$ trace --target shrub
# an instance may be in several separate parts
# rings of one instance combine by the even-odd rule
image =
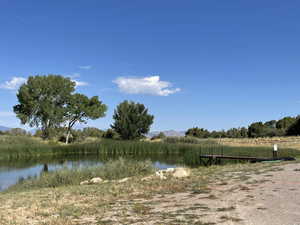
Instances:
[[[200,138],[208,138],[209,136],[209,131],[205,129],[196,127],[192,128],[191,128],[187,130],[185,134],[186,136],[190,136]]]
[[[166,135],[162,132],[159,133],[159,134],[152,137],[151,140],[162,139],[166,138]]]
[[[289,136],[295,136],[300,135],[300,119],[297,120],[297,121],[288,128],[286,134]]]
[[[107,129],[103,134],[103,138],[112,139],[119,139],[119,134],[115,131],[112,129]]]

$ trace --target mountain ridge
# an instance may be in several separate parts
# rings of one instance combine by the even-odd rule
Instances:
[[[146,135],[147,137],[152,138],[152,137],[157,135],[161,132],[162,132],[166,135],[164,136],[171,137],[181,137],[185,136],[185,131],[168,130],[167,130],[165,131],[154,131],[150,132]]]
[[[11,128],[3,126],[0,125],[0,131],[7,131],[11,129]]]

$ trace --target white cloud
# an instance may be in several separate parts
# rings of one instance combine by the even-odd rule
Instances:
[[[119,77],[115,80],[113,82],[117,84],[121,92],[132,94],[146,94],[162,96],[167,96],[171,94],[173,94],[180,91],[180,88],[175,88],[171,89],[172,85],[170,82],[165,81],[161,81],[159,76],[151,76],[147,77],[139,78]]]
[[[78,78],[80,77],[80,73],[72,73],[74,74],[67,75],[65,75],[71,79],[71,81],[75,82],[76,87],[84,86],[88,86],[89,84],[86,82],[80,81],[74,78]]]
[[[88,66],[79,66],[79,68],[84,70],[88,70],[92,69],[92,66],[90,65],[86,65]]]
[[[5,89],[12,90],[16,90],[23,84],[27,81],[27,79],[23,77],[13,77],[11,80],[7,81],[2,84],[0,84],[0,88]]]
[[[74,83],[75,81],[76,87],[85,86],[87,86],[90,85],[86,82],[76,80],[72,80]]]

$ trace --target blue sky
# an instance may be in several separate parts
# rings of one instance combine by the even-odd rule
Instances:
[[[78,82],[77,91],[90,96],[98,95],[109,108],[106,117],[95,121],[90,121],[87,125],[105,129],[112,123],[113,111],[117,104],[126,99],[144,103],[156,118],[151,130],[164,130],[168,129],[183,130],[195,126],[203,127],[211,130],[245,126],[254,121],[264,121],[289,115],[293,116],[299,114],[300,98],[299,90],[300,76],[300,1],[259,0],[245,1],[239,0],[196,0],[192,1],[164,0],[117,0],[102,1],[96,0],[58,0],[44,1],[0,0],[0,125],[12,127],[20,127],[20,123],[12,113],[12,106],[17,103],[16,90],[19,84],[25,81],[28,76],[39,74],[59,74],[70,77]]]

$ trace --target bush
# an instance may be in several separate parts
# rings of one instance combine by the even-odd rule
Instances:
[[[94,137],[99,138],[103,137],[104,133],[105,133],[104,131],[97,128],[91,127],[87,127],[82,130],[82,135],[85,137]]]
[[[208,138],[210,134],[208,130],[202,128],[194,127],[195,128],[191,128],[187,130],[185,134],[186,136],[190,136],[200,138]]]
[[[119,134],[115,131],[112,129],[107,129],[103,134],[103,138],[112,139],[119,139]]]
[[[297,120],[297,121],[288,128],[286,134],[289,136],[295,136],[300,135],[300,119]]]
[[[166,138],[166,135],[162,132],[159,133],[159,134],[152,137],[151,140],[162,139]]]

